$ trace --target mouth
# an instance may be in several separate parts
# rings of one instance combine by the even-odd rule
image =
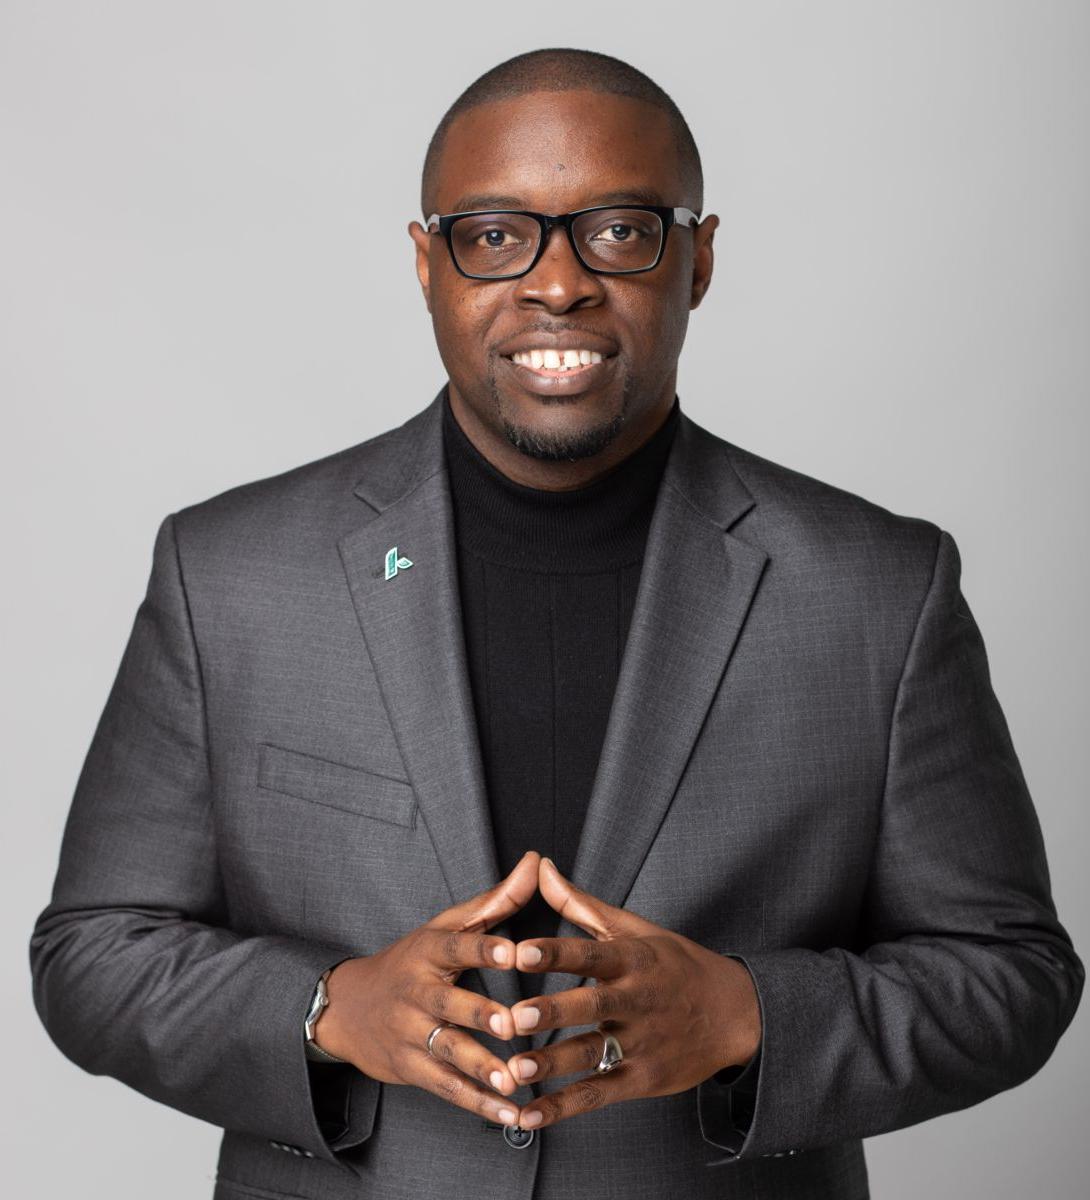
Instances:
[[[508,363],[522,387],[536,394],[558,396],[579,394],[603,382],[613,371],[616,356],[577,346],[566,348],[535,348],[500,356],[503,362]]]

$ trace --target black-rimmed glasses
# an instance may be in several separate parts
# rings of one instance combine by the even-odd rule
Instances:
[[[661,260],[670,226],[691,227],[699,222],[698,214],[685,207],[596,206],[567,214],[551,215],[521,210],[489,210],[430,216],[425,224],[430,232],[437,232],[445,239],[453,262],[459,273],[471,279],[513,279],[531,271],[544,251],[549,231],[554,227],[564,227],[575,255],[587,270],[601,274],[633,274],[653,269]]]

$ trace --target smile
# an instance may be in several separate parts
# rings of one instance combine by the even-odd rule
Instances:
[[[562,372],[575,371],[603,362],[603,355],[595,350],[573,348],[564,350],[552,349],[535,349],[514,353],[510,357],[513,362],[536,371],[549,372],[557,371]]]
[[[532,349],[501,356],[500,361],[508,365],[520,387],[531,393],[556,399],[576,396],[600,387],[613,379],[618,356],[582,348],[574,347],[567,349]]]

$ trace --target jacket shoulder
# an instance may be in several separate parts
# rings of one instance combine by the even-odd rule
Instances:
[[[935,521],[914,515],[896,512],[874,500],[718,438],[733,469],[756,503],[747,516],[747,526],[770,551],[834,564],[862,558],[875,566],[927,563],[928,568],[935,558],[942,529]]]
[[[234,545],[259,543],[284,546],[283,538],[319,531],[335,537],[358,523],[363,506],[354,489],[363,479],[380,478],[386,481],[409,477],[420,464],[416,461],[420,427],[429,410],[422,410],[403,423],[356,444],[263,478],[247,481],[180,508],[173,515],[179,537],[193,546]]]

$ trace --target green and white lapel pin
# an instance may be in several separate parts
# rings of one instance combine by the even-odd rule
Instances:
[[[389,580],[395,576],[399,570],[405,570],[413,566],[412,561],[406,557],[398,555],[398,549],[396,545],[387,551],[385,557],[385,579]]]

